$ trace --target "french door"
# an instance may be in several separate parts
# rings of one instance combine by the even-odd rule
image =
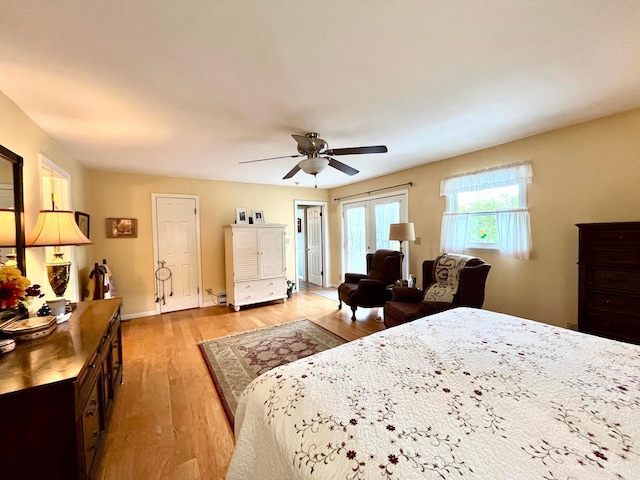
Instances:
[[[399,250],[399,241],[389,241],[389,225],[393,223],[402,223],[407,221],[407,193],[401,193],[370,199],[343,203],[343,233],[344,243],[343,248],[344,272],[361,273],[366,273],[366,254],[382,248]],[[402,265],[408,265],[406,259]]]

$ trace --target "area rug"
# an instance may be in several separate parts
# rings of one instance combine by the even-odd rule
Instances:
[[[347,341],[307,319],[205,341],[199,345],[232,429],[234,424],[234,415],[241,393],[252,380],[261,374],[273,368],[343,344]]]

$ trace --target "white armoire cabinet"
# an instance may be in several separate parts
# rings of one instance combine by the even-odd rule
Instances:
[[[280,299],[287,300],[285,241],[285,225],[277,224],[233,224],[224,227],[225,231],[225,263],[227,303],[234,306],[235,311],[239,311],[241,306]]]

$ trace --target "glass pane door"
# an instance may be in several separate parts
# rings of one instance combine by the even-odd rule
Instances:
[[[367,234],[366,229],[366,217],[367,205],[359,203],[345,206],[344,217],[345,247],[345,264],[346,272],[357,273],[366,273]]]
[[[344,264],[345,272],[356,273],[366,273],[366,253],[372,253],[378,249],[399,249],[399,243],[388,239],[390,223],[406,222],[406,194],[402,194],[343,204],[344,218],[343,228],[345,241],[343,255],[345,260]]]

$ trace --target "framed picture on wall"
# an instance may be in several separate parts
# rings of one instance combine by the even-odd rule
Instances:
[[[255,210],[254,208],[253,213],[253,220],[255,224],[264,224],[265,222],[263,210]]]
[[[106,238],[137,238],[137,219],[131,218],[106,218]]]
[[[90,238],[90,216],[87,214],[82,212],[76,211],[75,214],[75,219],[78,226],[82,233],[88,238]]]
[[[249,223],[248,216],[248,209],[244,208],[236,208],[236,224],[247,224]]]

